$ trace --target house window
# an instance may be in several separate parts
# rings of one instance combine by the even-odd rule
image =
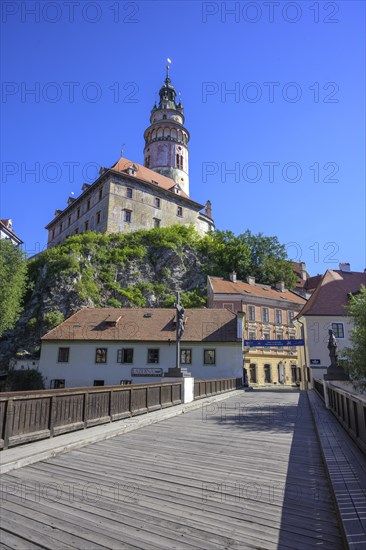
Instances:
[[[107,361],[107,348],[96,348],[95,358],[95,362],[98,363],[106,363]]]
[[[93,385],[94,386],[104,386],[104,380],[94,380]]]
[[[100,201],[102,199],[103,195],[103,190],[101,190],[103,189],[99,190],[98,200]]]
[[[86,207],[87,211],[90,209],[90,199],[88,199],[87,204],[87,209]]]
[[[208,349],[204,350],[204,364],[207,365],[215,365],[216,361],[216,350],[212,349]]]
[[[181,349],[180,354],[180,363],[183,364],[191,364],[192,362],[192,350],[190,349]]]
[[[276,309],[275,312],[275,320],[276,324],[282,324],[282,310]]]
[[[265,364],[264,367],[264,383],[270,383],[271,381],[271,367],[269,364]]]
[[[248,320],[251,321],[255,321],[255,306],[250,306],[252,305],[248,306]]]
[[[89,220],[85,221],[84,226],[84,231],[87,231],[89,227],[89,221],[87,221]]]
[[[154,200],[154,205],[156,208],[160,208],[161,202],[160,198],[155,197]]]
[[[295,365],[291,365],[291,381],[292,383],[296,383],[297,381],[297,366]]]
[[[249,382],[252,383],[257,383],[257,372],[256,365],[254,364],[250,364],[249,371]]]
[[[77,210],[77,217],[79,220],[80,216],[80,206]]]
[[[133,189],[128,187],[126,189],[126,197],[128,198],[132,198],[133,196]]]
[[[50,382],[50,388],[53,389],[58,389],[65,388],[65,379],[52,379]]]
[[[263,334],[262,339],[266,340],[270,340],[270,332],[268,331],[263,331]]]
[[[294,313],[293,311],[288,311],[288,323],[289,325],[293,325]]]
[[[343,339],[344,337],[344,327],[343,323],[332,323],[331,326],[332,329],[335,337]]]
[[[251,340],[255,340],[256,338],[256,332],[254,331],[249,331],[248,334],[248,339]]]
[[[101,221],[101,211],[98,211],[96,215],[96,222],[98,225]]]
[[[182,207],[178,206],[177,209],[177,216],[182,217],[183,215],[183,211]]]
[[[262,320],[264,323],[268,323],[269,321],[269,309],[265,307],[263,307],[262,310]]]
[[[148,349],[148,353],[147,362],[150,363],[159,363],[159,349]]]
[[[69,362],[69,347],[60,347],[58,350],[58,362],[66,363]]]
[[[124,221],[127,223],[131,223],[132,215],[132,211],[130,210],[124,210]]]
[[[133,363],[133,348],[124,348],[117,350],[117,362],[120,363]]]
[[[278,330],[277,332],[276,330],[276,339],[278,340],[282,340],[283,338],[283,332],[282,330]]]
[[[71,216],[72,215],[68,216],[68,227],[70,227],[71,223]]]
[[[156,228],[160,227],[160,224],[161,220],[156,218],[153,219],[154,223],[154,228]]]

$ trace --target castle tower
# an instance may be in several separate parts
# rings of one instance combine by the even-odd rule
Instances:
[[[188,150],[189,133],[184,126],[184,111],[181,102],[176,103],[176,91],[171,82],[169,75],[169,66],[167,66],[166,78],[162,87],[159,92],[160,99],[158,105],[155,104],[151,112],[150,121],[150,126],[145,130],[144,137],[145,141],[144,156],[144,165],[153,170],[174,180],[187,195],[189,195]]]

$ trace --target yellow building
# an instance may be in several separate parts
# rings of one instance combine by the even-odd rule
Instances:
[[[293,319],[307,301],[294,292],[285,288],[284,283],[280,282],[274,287],[255,282],[254,277],[248,277],[246,282],[237,280],[235,272],[230,275],[230,281],[217,277],[208,277],[208,308],[227,308],[236,313],[241,310],[245,315],[244,340],[284,340],[301,338],[293,321]],[[289,386],[299,384],[303,376],[302,370],[303,366],[296,347],[263,347],[251,348],[244,348],[244,367],[250,385],[285,385]]]

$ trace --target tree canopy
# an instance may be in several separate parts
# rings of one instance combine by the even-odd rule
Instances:
[[[1,239],[0,242],[0,336],[4,331],[13,327],[19,316],[26,284],[26,274],[27,270],[26,261],[24,254],[20,248],[15,246],[10,240]]]
[[[348,347],[343,350],[343,354],[347,359],[347,369],[354,384],[363,392],[366,388],[366,287],[362,285],[359,293],[350,296],[350,300],[348,308],[348,312],[353,322],[353,327],[351,331],[350,338],[352,346]]]

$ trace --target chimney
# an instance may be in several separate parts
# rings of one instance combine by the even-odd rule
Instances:
[[[306,266],[305,262],[300,262],[300,271],[302,281],[307,279]]]
[[[350,272],[350,263],[341,263],[340,261],[339,266],[339,270],[343,272]]]
[[[279,292],[284,292],[285,290],[285,285],[283,281],[279,281],[281,282],[277,282],[275,286],[276,290],[281,291]]]
[[[249,276],[247,276],[246,281],[247,279],[247,283],[251,285],[255,285],[255,277]]]
[[[238,282],[237,281],[237,275],[235,271],[234,270],[231,274],[230,272],[230,281],[234,283]]]
[[[212,205],[210,200],[207,200],[205,207],[205,214],[208,218],[212,219]]]

